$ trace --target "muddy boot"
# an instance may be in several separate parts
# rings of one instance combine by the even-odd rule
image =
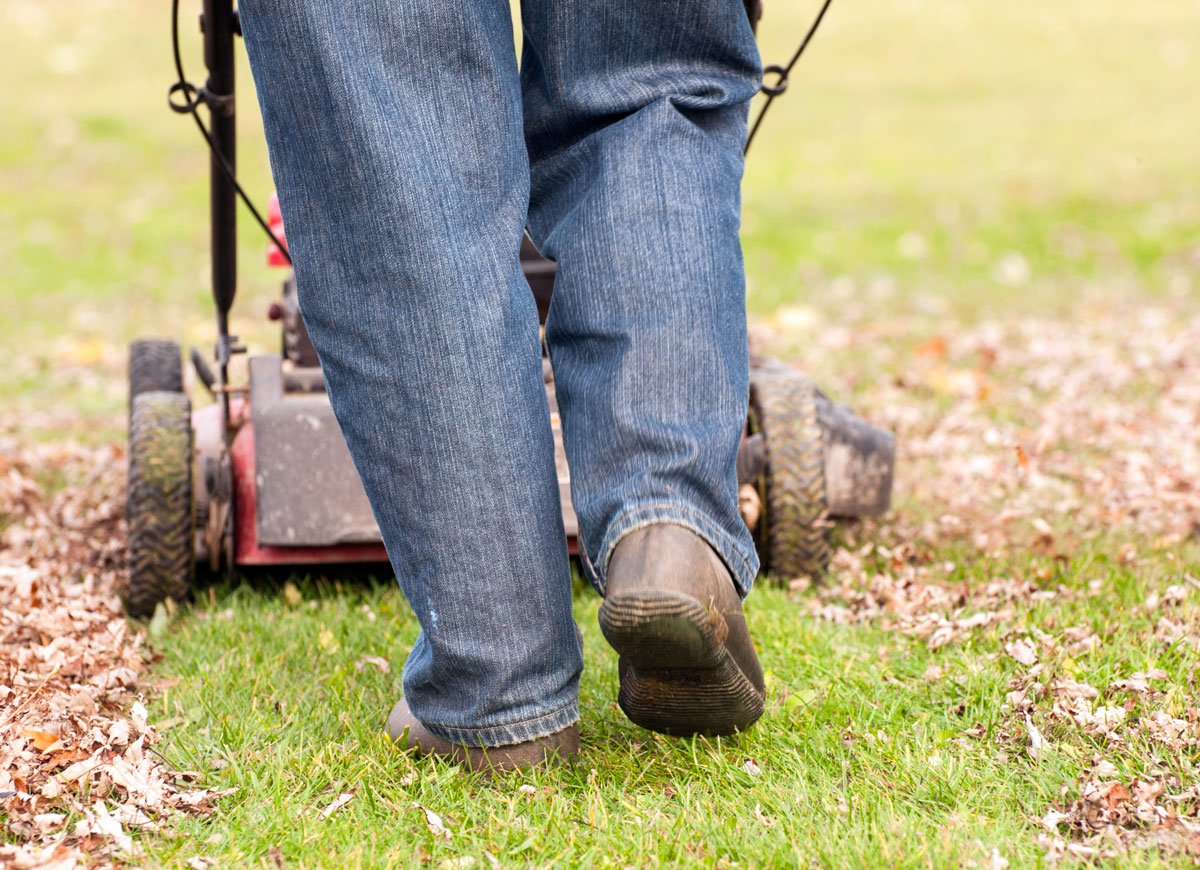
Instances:
[[[390,738],[404,749],[415,748],[420,755],[435,755],[452,759],[476,771],[499,772],[518,770],[554,761],[563,761],[573,757],[579,752],[579,728],[574,724],[554,734],[513,745],[494,747],[471,747],[457,744],[433,734],[411,713],[405,700],[401,698],[395,705],[388,718],[386,730]]]
[[[631,532],[619,541],[608,565],[605,600],[599,611],[599,623],[606,638],[619,654],[619,705],[632,722],[651,730],[675,736],[726,735],[749,728],[764,712],[765,689],[761,668],[744,619],[741,600],[725,564],[702,538],[679,525],[657,524]]]

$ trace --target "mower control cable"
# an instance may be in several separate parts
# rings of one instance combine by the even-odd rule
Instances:
[[[172,0],[171,26],[174,63],[178,79],[168,90],[168,103],[173,112],[191,115],[198,129],[231,185],[260,227],[290,265],[292,261],[288,248],[275,233],[256,207],[238,180],[236,172],[218,148],[199,114],[199,106],[206,105],[214,112],[229,111],[234,99],[232,94],[213,94],[203,87],[198,88],[187,80],[182,63],[179,33],[179,0]],[[747,154],[774,100],[786,92],[790,75],[818,30],[833,0],[825,0],[797,50],[786,65],[770,65],[764,68],[763,77],[774,76],[774,81],[762,83],[761,92],[767,97],[751,127],[743,153]]]
[[[786,92],[790,74],[808,47],[820,26],[833,0],[825,0],[797,50],[786,65],[771,65],[764,68],[764,78],[775,77],[771,82],[764,81],[760,91],[767,96],[750,130],[744,150],[744,155],[748,152],[763,121],[775,99]]]
[[[173,112],[180,114],[190,114],[227,179],[259,225],[289,264],[293,262],[287,247],[278,237],[253,203],[238,180],[236,172],[217,146],[199,114],[199,107],[206,104],[212,112],[227,112],[233,106],[233,94],[213,94],[203,87],[198,88],[187,80],[181,58],[179,23],[179,0],[172,0],[172,39],[174,63],[178,79],[168,90],[168,103]]]

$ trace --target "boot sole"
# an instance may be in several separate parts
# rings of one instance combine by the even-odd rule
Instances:
[[[751,726],[763,714],[764,700],[727,650],[724,642],[729,630],[723,618],[688,595],[655,590],[608,597],[600,608],[599,622],[606,639],[621,657],[618,704],[629,719],[643,728],[673,736],[728,736]]]

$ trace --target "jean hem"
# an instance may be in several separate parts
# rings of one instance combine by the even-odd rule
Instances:
[[[577,702],[573,702],[553,712],[513,723],[479,728],[468,728],[421,722],[433,734],[456,744],[473,748],[495,748],[523,743],[554,734],[578,722],[580,718]]]
[[[705,515],[683,505],[668,503],[654,503],[626,509],[609,528],[599,550],[600,559],[592,566],[600,593],[604,595],[608,565],[615,547],[624,536],[641,528],[660,523],[665,523],[682,526],[702,537],[717,553],[730,571],[736,588],[743,599],[750,594],[757,572],[758,560],[756,555],[749,555],[739,546],[735,538]]]

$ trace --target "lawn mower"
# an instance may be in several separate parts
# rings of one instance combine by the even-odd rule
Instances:
[[[160,602],[187,598],[198,569],[216,572],[251,566],[302,566],[388,562],[379,530],[331,408],[318,358],[303,323],[290,270],[268,315],[281,326],[281,352],[249,357],[247,383],[230,382],[230,360],[247,350],[228,329],[236,287],[236,203],[239,196],[270,238],[268,264],[291,268],[283,222],[274,195],[263,217],[236,177],[234,74],[235,39],[241,28],[232,0],[204,0],[201,21],[208,78],[203,88],[187,83],[180,60],[177,0],[172,14],[178,82],[170,88],[172,109],[192,116],[209,146],[212,292],[216,310],[217,336],[212,357],[190,350],[195,379],[215,401],[195,409],[185,389],[181,348],[174,340],[155,338],[132,342],[129,354],[129,466],[127,502],[130,571],[122,599],[133,616],[149,616]],[[820,577],[829,563],[829,530],[837,518],[881,513],[890,506],[895,439],[828,398],[807,376],[778,362],[753,357],[749,413],[737,460],[742,515],[754,536],[764,568],[773,578]],[[549,358],[543,357],[543,371],[552,422],[565,529],[571,554],[577,554],[578,525],[570,501],[570,472],[564,449]],[[544,324],[554,286],[555,267],[525,238],[519,257]],[[819,16],[789,65],[764,69],[765,110],[785,90],[788,76],[821,21]],[[761,13],[760,0],[745,0],[753,24]]]

